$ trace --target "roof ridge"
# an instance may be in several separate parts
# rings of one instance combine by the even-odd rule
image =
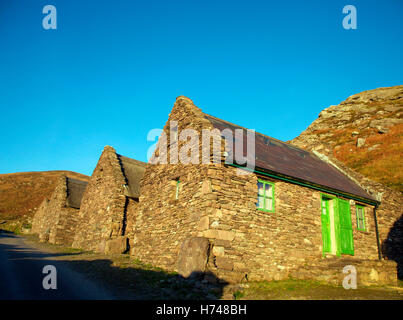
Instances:
[[[66,179],[72,182],[79,183],[88,184],[88,181],[77,179],[68,177],[67,175],[66,178]]]
[[[133,162],[142,166],[146,166],[147,164],[148,163],[139,160],[127,157],[117,153],[115,154],[122,160],[129,160],[127,161]]]

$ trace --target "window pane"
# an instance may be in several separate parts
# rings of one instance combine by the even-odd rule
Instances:
[[[178,199],[179,195],[179,181],[177,181],[176,186],[176,191],[175,198]]]
[[[360,219],[359,222],[360,220],[360,228],[363,229],[364,227],[364,219]]]
[[[264,195],[263,183],[259,182],[258,185],[258,194],[260,195]]]
[[[359,227],[360,229],[364,229],[364,220],[360,218],[359,221]]]
[[[360,207],[358,207],[357,210],[357,225],[358,229],[363,230],[365,230],[364,215],[364,208]]]
[[[265,193],[266,197],[272,198],[272,185],[268,184],[266,184],[265,187],[266,192]]]
[[[258,202],[257,204],[258,208],[262,208],[263,210],[264,206],[264,198],[260,196],[258,196]]]
[[[268,198],[266,198],[265,205],[266,206],[265,209],[268,210],[272,210],[272,206],[273,200]]]

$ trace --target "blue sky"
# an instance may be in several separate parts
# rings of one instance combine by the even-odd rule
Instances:
[[[147,150],[153,143],[145,140],[150,129],[163,127],[177,95],[189,96],[204,112],[282,140],[289,140],[299,135],[317,116],[323,108],[339,103],[352,94],[379,87],[403,84],[403,0],[380,1],[322,0],[291,1],[183,0],[155,1],[91,0],[1,0],[0,5],[0,104],[1,116],[0,139],[0,173],[51,170],[69,170],[91,175],[104,145],[113,145],[119,154],[145,161]],[[45,30],[42,26],[42,7],[52,3],[57,9],[57,30]],[[343,7],[350,4],[357,8],[358,27],[355,31],[342,28]]]

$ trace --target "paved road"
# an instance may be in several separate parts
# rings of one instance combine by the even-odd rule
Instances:
[[[59,254],[48,253],[42,252],[34,248],[29,247],[21,237],[8,233],[0,233],[0,300],[19,300],[26,299],[35,300],[52,299],[64,300],[89,299],[93,300],[106,299],[113,299],[112,295],[98,285],[87,279],[82,275],[68,268],[64,262],[53,259]],[[45,265],[55,265],[57,272],[57,289],[51,289],[45,290],[42,283],[47,274],[42,273],[43,269]]]

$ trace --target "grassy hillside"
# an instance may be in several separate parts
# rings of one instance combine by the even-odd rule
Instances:
[[[393,87],[374,89],[357,94],[350,97],[338,105],[332,106],[322,111],[317,119],[298,137],[291,141],[291,143],[309,150],[315,150],[335,157],[350,167],[373,180],[381,183],[401,192],[403,191],[403,85]]]
[[[61,174],[65,174],[69,177],[88,181],[90,177],[78,173],[67,171],[48,171],[46,172],[27,172],[7,174],[0,174],[0,219],[12,219],[24,216],[33,216],[36,210],[45,197],[50,197],[58,178]]]

